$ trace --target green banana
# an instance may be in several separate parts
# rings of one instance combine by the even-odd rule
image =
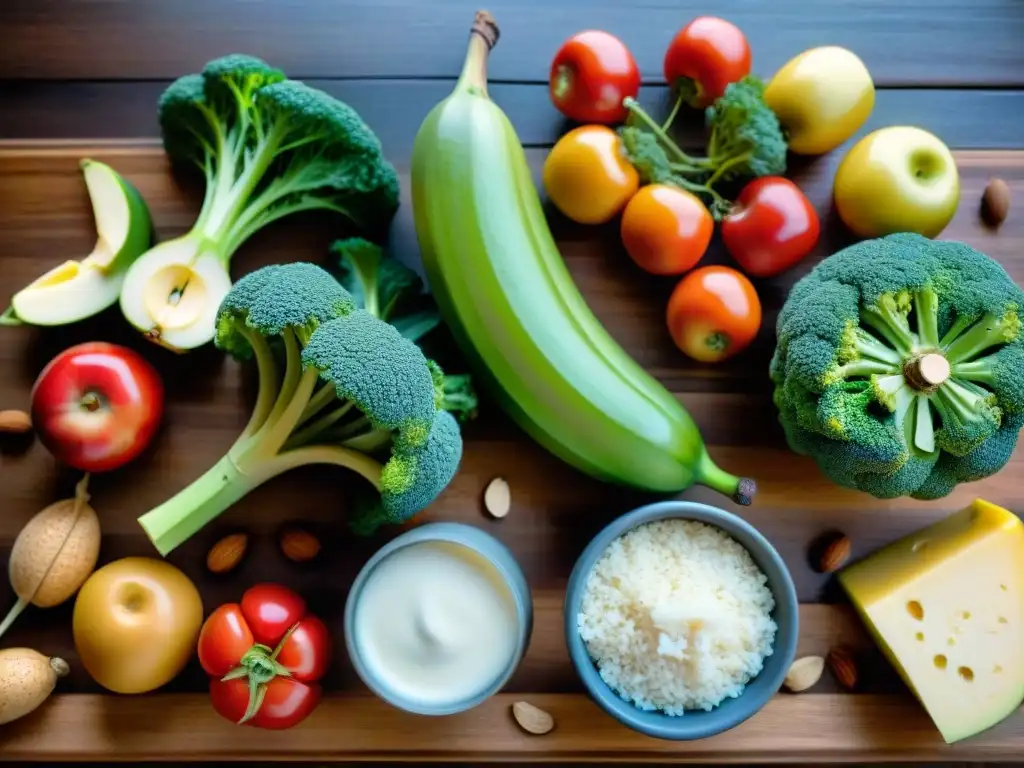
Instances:
[[[487,96],[486,59],[499,31],[486,11],[475,18],[463,71],[453,92],[431,110],[418,131],[414,145],[411,174],[415,226],[427,276],[441,312],[479,380],[511,417],[538,443],[579,470],[602,480],[655,492],[678,492],[700,482],[744,504],[749,504],[756,485],[719,469],[709,457],[696,424],[674,396],[639,366],[603,328],[578,291],[552,237],[519,138],[504,112]]]

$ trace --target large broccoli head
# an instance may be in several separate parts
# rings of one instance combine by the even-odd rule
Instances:
[[[780,419],[792,450],[812,457],[834,482],[886,499],[906,495],[929,499],[949,494],[957,483],[988,477],[1006,464],[1015,444],[1024,411],[1024,349],[1019,312],[1024,305],[1024,293],[993,259],[964,244],[931,240],[915,234],[903,233],[858,243],[824,260],[795,285],[777,319],[778,344],[769,369]]]

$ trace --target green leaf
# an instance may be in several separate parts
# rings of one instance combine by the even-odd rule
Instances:
[[[355,237],[335,242],[332,246],[332,253],[338,257],[338,280],[352,294],[358,305],[382,320],[391,321],[405,309],[411,301],[422,294],[423,288],[422,280],[416,272],[398,261],[385,255],[380,247],[362,238]]]
[[[399,317],[391,319],[391,323],[403,336],[411,341],[416,342],[440,324],[440,317],[436,309],[423,309],[423,310]]]

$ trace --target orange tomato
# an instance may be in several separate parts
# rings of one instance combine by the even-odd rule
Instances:
[[[755,338],[760,327],[762,315],[761,305],[755,289],[748,278],[734,269],[723,266],[707,266],[692,271],[681,280],[672,293],[667,307],[667,324],[674,343],[686,354],[699,362],[717,362],[733,356],[747,347]]]
[[[621,237],[626,250],[638,266],[650,273],[660,275],[680,274],[694,267],[706,251],[712,236],[714,225],[712,216],[702,201],[690,192],[669,185],[651,184],[640,189],[629,201],[623,213],[621,224]]]
[[[565,215],[578,223],[597,224],[607,222],[620,212],[639,187],[639,178],[637,172],[625,157],[618,135],[610,128],[598,125],[586,125],[571,130],[556,143],[546,159],[543,170],[543,184],[550,200]]]

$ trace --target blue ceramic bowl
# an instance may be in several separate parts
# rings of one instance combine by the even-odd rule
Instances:
[[[468,710],[478,705],[504,687],[515,671],[526,652],[532,632],[533,612],[531,592],[524,574],[513,555],[502,542],[480,529],[461,523],[438,522],[425,524],[398,536],[376,552],[361,570],[354,582],[347,598],[344,614],[344,629],[348,654],[359,677],[378,696],[396,707],[415,714],[441,716]],[[354,626],[356,607],[363,586],[375,567],[388,556],[401,548],[428,541],[448,542],[465,546],[482,556],[494,566],[507,584],[516,606],[518,633],[515,654],[502,674],[472,698],[443,705],[430,705],[408,700],[385,686],[363,660]]]
[[[608,713],[628,727],[652,737],[671,740],[694,740],[714,735],[736,726],[757,713],[779,689],[795,656],[798,637],[799,608],[793,581],[780,555],[757,530],[738,516],[712,506],[682,501],[666,501],[639,508],[618,518],[598,533],[579,557],[569,580],[565,602],[564,625],[567,645],[575,668],[592,698]],[[776,604],[772,616],[778,627],[771,655],[766,658],[763,669],[745,688],[738,698],[727,699],[711,711],[687,711],[683,716],[670,716],[654,711],[644,711],[624,700],[603,681],[578,631],[577,622],[588,576],[601,555],[612,541],[638,525],[666,519],[683,519],[699,521],[718,527],[744,546],[766,576]]]

